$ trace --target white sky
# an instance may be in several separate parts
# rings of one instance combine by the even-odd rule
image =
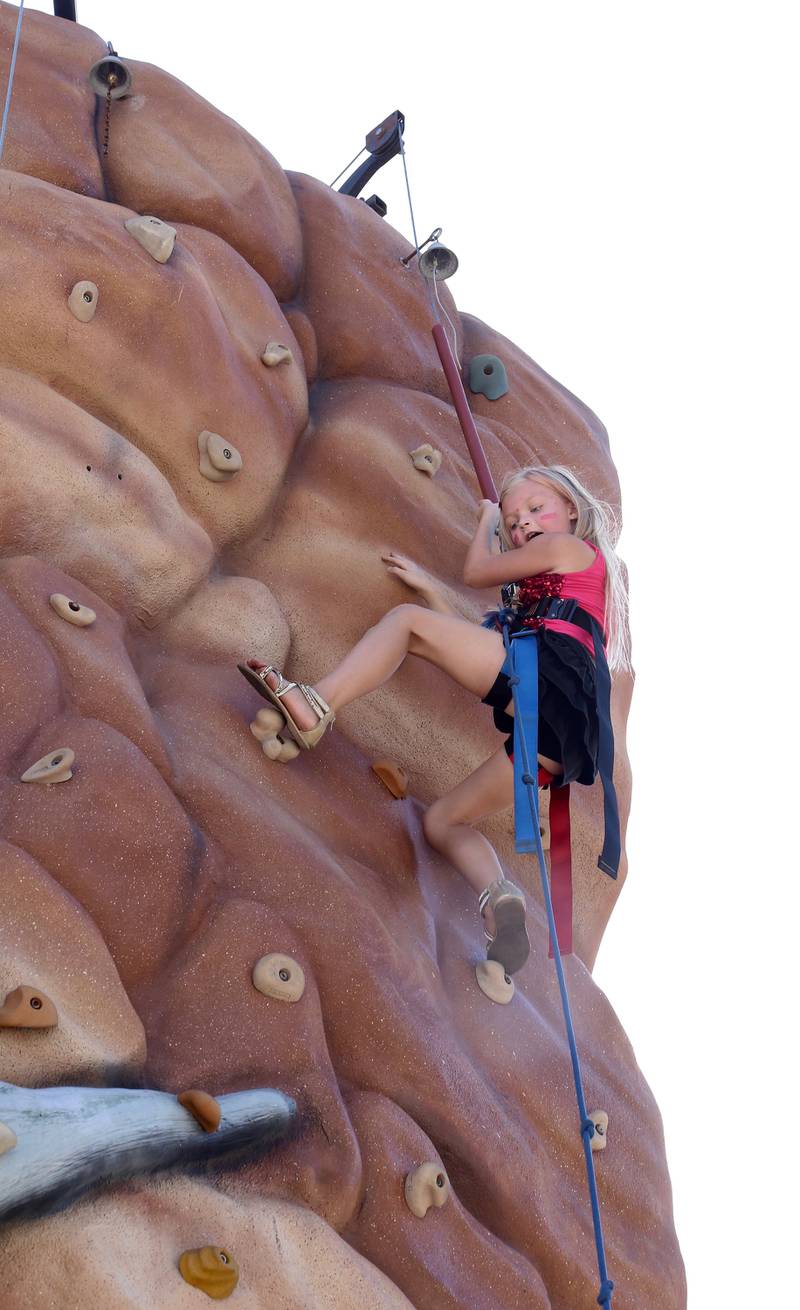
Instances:
[[[798,861],[789,837],[790,759],[798,736],[791,665],[783,653],[797,595],[787,521],[796,487],[798,425],[788,380],[797,355],[798,266],[796,49],[785,4],[581,2],[443,0],[429,7],[358,3],[265,4],[263,0],[234,0],[217,8],[152,0],[78,0],[78,17],[127,56],[161,65],[242,124],[287,167],[331,181],[358,150],[366,133],[396,107],[405,112],[408,165],[420,239],[438,225],[461,261],[450,287],[459,306],[501,330],[594,409],[607,426],[622,484],[638,681],[629,733],[635,790],[628,842],[630,877],[601,951],[595,975],[623,1021],[664,1116],[677,1226],[689,1277],[691,1309],[799,1303],[792,1289],[798,1206],[790,1194],[797,1122],[797,1064],[788,1068],[797,1040],[793,955]],[[395,159],[368,185],[389,203],[389,223],[411,236],[400,161]]]

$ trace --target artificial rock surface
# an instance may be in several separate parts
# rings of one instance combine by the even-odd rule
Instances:
[[[86,78],[105,43],[78,25],[26,12],[2,171],[4,257],[0,264],[0,674],[4,712],[0,732],[0,999],[21,984],[40,987],[58,1008],[58,1027],[46,1031],[0,1030],[0,1078],[26,1086],[107,1084],[225,1092],[272,1086],[297,1099],[301,1131],[268,1153],[189,1178],[131,1181],[55,1214],[6,1226],[2,1304],[9,1309],[198,1305],[177,1269],[181,1252],[214,1244],[232,1252],[241,1274],[230,1304],[302,1307],[440,1310],[571,1310],[595,1304],[597,1276],[574,1092],[534,865],[514,855],[509,814],[484,825],[511,876],[529,892],[534,948],[509,1004],[494,1005],[475,983],[483,942],[473,896],[421,835],[422,809],[498,746],[488,713],[441,674],[412,659],[385,688],[344,711],[318,750],[284,766],[267,760],[248,728],[260,703],[235,668],[256,653],[313,682],[390,606],[414,598],[384,571],[379,552],[391,547],[429,567],[467,618],[495,600],[463,589],[459,574],[479,495],[430,333],[428,300],[418,275],[398,262],[409,243],[361,202],[283,169],[249,134],[163,71],[133,63],[133,95],[112,103],[109,157],[102,156],[102,115]],[[610,1113],[608,1149],[595,1159],[617,1310],[681,1310],[685,1295],[658,1112],[617,1019],[589,971],[619,888],[595,869],[603,805],[599,789],[573,788],[576,954],[565,962],[589,1102]],[[521,462],[565,462],[614,504],[619,490],[603,426],[587,408],[498,333],[459,311],[443,288],[465,366],[476,353],[501,357],[511,388],[500,400],[469,396],[495,479]],[[447,1202],[416,1218],[403,1199],[406,1175],[438,1160],[450,1184]],[[255,990],[252,968],[273,953],[297,962],[306,984],[293,1003]],[[127,219],[154,214],[178,233],[168,263],[158,264],[125,229]],[[198,436],[218,433],[243,459],[236,477],[211,482],[199,469]],[[624,734],[632,679],[614,680],[617,794],[626,817],[631,789]],[[21,784],[26,768],[64,744],[76,752],[71,778],[56,787]],[[387,755],[408,777],[408,797],[396,800],[370,768]],[[0,3],[0,82],[4,87],[17,9]],[[94,316],[77,320],[67,299],[82,280],[98,287]],[[88,627],[69,622],[49,601],[62,595],[97,615]],[[408,456],[425,442],[443,455],[435,478],[424,476]],[[270,341],[290,350],[280,368],[261,361]]]

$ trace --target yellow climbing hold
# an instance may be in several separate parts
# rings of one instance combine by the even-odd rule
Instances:
[[[91,609],[60,593],[56,593],[49,597],[50,604],[57,614],[68,622],[76,626],[83,627],[93,624],[96,619],[96,613]]]
[[[172,254],[177,234],[177,230],[155,216],[135,216],[125,222],[125,228],[150,255],[159,263],[166,263]]]
[[[22,782],[32,782],[43,783],[47,785],[64,782],[72,778],[72,766],[75,760],[75,752],[66,747],[54,750],[31,766],[26,771],[21,777]]]
[[[0,1011],[0,1028],[33,1029],[42,1029],[58,1026],[58,1015],[55,1005],[41,989],[22,984],[8,994]]]
[[[515,985],[512,978],[506,974],[502,964],[493,960],[485,960],[479,962],[476,968],[476,978],[481,991],[491,1000],[499,1004],[508,1004],[512,1000],[515,990]]]
[[[405,1199],[412,1212],[419,1218],[424,1218],[431,1206],[440,1207],[445,1204],[450,1194],[450,1182],[444,1169],[439,1162],[426,1162],[406,1176],[404,1188]]]
[[[177,1097],[179,1104],[188,1110],[203,1129],[208,1133],[216,1131],[220,1124],[222,1115],[221,1108],[216,1099],[206,1092],[196,1089],[191,1089],[181,1093]]]
[[[200,472],[209,480],[219,482],[229,481],[242,467],[242,458],[238,450],[218,434],[205,430],[198,435],[198,447],[200,454]]]
[[[433,477],[440,468],[442,460],[442,453],[426,442],[409,454],[415,468]]]
[[[227,1250],[217,1246],[208,1246],[186,1251],[179,1257],[179,1269],[182,1276],[187,1283],[201,1290],[212,1299],[224,1299],[231,1295],[238,1283],[239,1273],[233,1258]]]
[[[0,1157],[4,1154],[15,1147],[17,1143],[17,1138],[13,1130],[0,1121]]]
[[[607,1134],[609,1119],[608,1114],[602,1110],[589,1111],[589,1117],[595,1125],[595,1131],[590,1141],[592,1151],[597,1151],[604,1150],[607,1144]]]
[[[276,762],[287,762],[299,755],[300,747],[291,739],[279,740],[278,734],[286,728],[285,720],[276,708],[266,706],[259,710],[250,725],[251,734],[261,743],[262,749],[266,756]]]
[[[292,958],[278,953],[272,953],[261,958],[254,967],[252,973],[252,981],[257,990],[272,998],[295,1003],[302,997],[305,986],[305,977],[302,967]]]
[[[373,771],[395,798],[402,799],[407,795],[409,778],[405,770],[393,761],[386,759],[381,759],[374,762],[371,767]]]
[[[75,317],[82,322],[88,322],[94,317],[97,307],[99,292],[96,284],[87,280],[77,282],[72,289],[68,298],[68,307]]]
[[[284,345],[274,341],[270,341],[261,356],[262,362],[269,367],[274,367],[284,363],[290,363],[292,359],[292,353],[290,349]]]

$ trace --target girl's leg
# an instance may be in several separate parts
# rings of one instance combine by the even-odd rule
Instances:
[[[423,827],[428,842],[458,870],[477,894],[504,874],[497,856],[488,839],[471,826],[479,820],[509,808],[513,803],[513,766],[502,746],[453,790],[432,804],[425,813]],[[491,908],[487,906],[485,913],[487,930],[493,934],[494,926]]]

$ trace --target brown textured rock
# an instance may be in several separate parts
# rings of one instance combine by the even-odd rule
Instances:
[[[28,14],[4,164],[4,241],[0,294],[10,304],[25,285],[25,303],[0,325],[0,661],[3,681],[0,986],[34,977],[59,1001],[60,1023],[43,1041],[6,1029],[3,1076],[28,1085],[63,1080],[107,1083],[116,1067],[161,1088],[277,1086],[300,1103],[302,1131],[268,1155],[215,1171],[210,1186],[184,1180],[114,1190],[56,1217],[14,1224],[5,1257],[15,1272],[8,1310],[74,1300],[120,1310],[134,1302],[161,1310],[198,1295],[170,1273],[177,1253],[213,1240],[248,1256],[235,1297],[245,1310],[263,1305],[264,1287],[290,1308],[490,1310],[593,1304],[597,1290],[580,1138],[536,872],[514,850],[508,815],[481,824],[528,899],[533,950],[510,1005],[492,1005],[474,979],[484,947],[473,895],[423,840],[421,806],[459,781],[499,744],[488,714],[434,668],[411,660],[385,688],[343,711],[319,748],[284,766],[268,758],[279,738],[234,664],[257,655],[312,683],[388,608],[411,597],[379,559],[388,547],[430,566],[457,612],[474,619],[496,596],[465,592],[460,576],[478,493],[432,340],[428,299],[420,278],[398,262],[409,243],[363,204],[299,174],[289,179],[262,146],[165,72],[135,63],[133,94],[112,105],[112,150],[100,166],[87,73],[106,45],[74,24]],[[610,1273],[628,1310],[682,1310],[684,1295],[659,1115],[615,1015],[588,972],[619,888],[595,870],[603,810],[598,788],[573,790],[576,959],[566,961],[589,1103],[606,1106],[614,1121],[613,1169],[603,1167],[601,1200]],[[463,357],[494,352],[506,362],[514,385],[500,400],[469,399],[494,477],[530,460],[564,461],[616,505],[619,490],[602,423],[579,401],[491,328],[459,313],[442,287]],[[419,1222],[402,1200],[402,1180],[422,1161],[446,1161],[451,1197]],[[303,962],[305,986],[299,1005],[264,999],[250,975],[265,951]],[[20,787],[20,770],[57,741],[69,741],[81,765],[69,787]],[[197,437],[218,432],[242,455],[243,472],[222,487],[199,475]],[[149,258],[124,228],[133,215],[160,215],[180,233],[167,264]],[[415,796],[402,806],[368,779],[369,762],[390,753],[413,769]],[[633,679],[614,678],[617,789],[624,820],[631,795],[624,732]],[[90,329],[65,309],[70,292],[89,272],[103,299]],[[43,601],[48,596],[76,597],[98,620],[85,634]],[[435,480],[420,475],[408,455],[425,442],[444,456]],[[0,3],[0,85],[4,84],[16,10]],[[265,374],[264,342],[284,343],[293,359]]]
[[[191,1285],[200,1289],[210,1298],[220,1300],[229,1297],[237,1285],[239,1278],[238,1268],[229,1252],[219,1246],[207,1246],[184,1252],[179,1259],[179,1267],[182,1277]]]
[[[381,759],[373,762],[372,767],[373,771],[395,798],[404,799],[408,792],[408,775],[402,767],[393,761],[386,759]]]
[[[55,1005],[41,989],[28,985],[21,985],[8,993],[0,1010],[0,1028],[27,1029],[45,1029],[58,1026],[58,1015]]]
[[[213,1132],[217,1130],[221,1121],[221,1107],[214,1097],[203,1091],[196,1089],[190,1089],[178,1095],[177,1100],[183,1107],[187,1109],[206,1132]]]

